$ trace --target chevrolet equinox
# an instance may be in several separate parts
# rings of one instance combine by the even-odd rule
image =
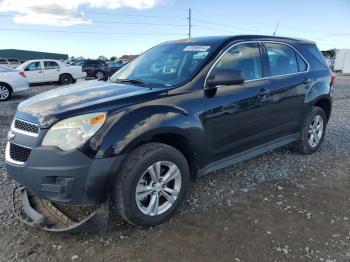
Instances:
[[[59,88],[30,98],[19,105],[9,133],[6,154],[6,164],[8,172],[26,191],[27,197],[22,197],[25,212],[31,221],[40,218],[40,209],[35,211],[27,202],[34,196],[56,207],[60,205],[93,206],[111,203],[123,219],[136,226],[152,226],[162,223],[172,216],[184,199],[190,182],[200,177],[271,150],[290,144],[301,154],[312,154],[318,150],[324,138],[327,123],[331,114],[333,81],[330,70],[315,43],[307,40],[265,36],[219,36],[172,41],[155,46],[122,68],[107,81],[88,81],[66,87]],[[48,221],[46,227],[51,227]]]

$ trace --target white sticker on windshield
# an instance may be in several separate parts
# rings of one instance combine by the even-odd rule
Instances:
[[[210,46],[189,46],[185,47],[183,51],[192,52],[204,52],[209,50],[210,48]]]

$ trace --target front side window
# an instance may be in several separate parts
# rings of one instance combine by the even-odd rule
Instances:
[[[60,68],[58,64],[56,62],[52,61],[44,61],[44,65],[45,69],[58,69]]]
[[[265,43],[266,48],[272,76],[276,76],[295,73],[299,72],[299,71],[296,54],[294,50],[290,47],[286,45],[282,44],[274,43]]]
[[[0,59],[0,64],[7,64],[8,63],[7,60],[3,59]]]
[[[170,87],[179,86],[189,81],[200,69],[203,66],[210,56],[217,49],[217,44],[201,42],[189,42],[168,43],[159,45],[151,49],[132,61],[126,65],[111,77],[111,81],[115,82],[133,79],[141,80],[149,85],[161,87]]]
[[[41,70],[41,66],[40,62],[34,62],[30,64],[26,67],[26,70],[29,71]]]
[[[244,44],[240,44],[231,48],[218,62],[214,67],[214,71],[218,69],[225,69],[232,70],[241,71],[243,75],[245,80],[252,80],[262,78],[262,69],[260,53],[259,48],[257,43],[248,43]]]
[[[85,61],[83,60],[79,60],[74,62],[70,65],[75,66],[83,66]]]

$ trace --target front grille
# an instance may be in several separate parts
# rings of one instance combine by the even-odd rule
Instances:
[[[32,133],[38,134],[39,130],[37,126],[35,124],[29,123],[15,118],[14,127],[20,130]]]
[[[11,159],[12,159],[19,162],[25,162],[28,160],[31,150],[31,149],[24,147],[11,143],[10,146],[10,155]]]

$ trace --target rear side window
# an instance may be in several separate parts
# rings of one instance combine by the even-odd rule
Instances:
[[[306,44],[304,45],[302,45],[303,51],[304,49],[303,55],[307,60],[310,65],[312,71],[313,70],[329,70],[329,67],[321,52],[319,50],[316,45]]]
[[[7,60],[3,59],[0,59],[0,64],[7,64],[8,63]]]
[[[56,62],[52,61],[44,61],[44,65],[45,69],[58,69],[60,68],[58,64]]]
[[[252,80],[262,78],[262,69],[260,53],[257,43],[249,43],[245,44],[240,44],[230,49],[219,61],[216,65],[214,69],[229,69],[234,70],[241,71],[243,75],[245,80]]]
[[[272,76],[275,76],[295,73],[299,72],[298,64],[296,54],[294,50],[290,47],[286,45],[275,43],[265,43],[266,48]]]
[[[95,66],[99,64],[97,62],[92,60],[88,60],[87,63],[88,66]]]

